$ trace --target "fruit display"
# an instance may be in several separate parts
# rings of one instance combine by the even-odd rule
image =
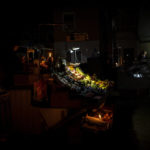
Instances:
[[[86,85],[84,86],[91,86],[93,88],[99,88],[103,90],[105,90],[109,88],[109,87],[113,87],[114,83],[115,82],[107,80],[101,81],[103,80],[95,79],[95,80],[87,74],[83,73],[83,71],[78,67],[74,68],[73,66],[68,66],[67,65],[66,70],[68,73],[71,73],[75,80],[79,80],[78,81],[83,83],[84,84]]]
[[[85,128],[90,129],[97,132],[98,131],[102,130],[103,131],[107,130],[111,127],[113,120],[113,111],[109,108],[104,107],[104,104],[106,100],[107,94],[108,91],[109,93],[109,89],[113,87],[114,85],[114,81],[104,80],[97,79],[96,75],[90,76],[89,74],[85,74],[79,67],[70,66],[66,66],[66,71],[64,72],[59,72],[55,73],[56,78],[66,87],[69,89],[69,93],[73,93],[74,95],[78,95],[83,97],[87,100],[88,99],[89,101],[88,106],[91,106],[86,108],[90,109],[94,107],[93,106],[95,107],[95,105],[90,105],[96,100],[96,106],[100,104],[101,104],[98,108],[90,110],[83,118],[83,122],[82,127]],[[92,98],[92,102],[91,100]]]
[[[58,80],[64,86],[62,87],[66,87],[70,89],[70,93],[73,93],[73,95],[78,95],[89,98],[96,99],[102,99],[103,94],[104,95],[106,95],[107,91],[112,87],[113,87],[114,83],[113,81],[105,80],[103,81],[96,78],[96,76],[91,76],[87,74],[86,74],[78,67],[70,66],[66,66],[66,71],[64,72],[58,72],[54,74],[57,81]]]
[[[105,131],[111,128],[113,121],[113,109],[111,107],[109,108],[102,107],[101,109],[93,109],[84,116],[82,122],[82,127],[88,129],[89,129],[96,132],[101,131]]]

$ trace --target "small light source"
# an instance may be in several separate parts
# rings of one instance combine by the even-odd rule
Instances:
[[[73,53],[73,50],[70,50],[70,53]]]
[[[74,51],[81,49],[78,47],[76,47],[71,49],[75,50]]]
[[[119,67],[119,64],[117,62],[115,63],[116,67]]]
[[[98,116],[100,120],[102,119],[101,114],[98,115]]]
[[[132,75],[134,76],[132,77],[137,78],[142,78],[144,76],[142,74],[136,73]]]
[[[50,53],[49,51],[49,57],[53,56],[52,55],[51,51]]]

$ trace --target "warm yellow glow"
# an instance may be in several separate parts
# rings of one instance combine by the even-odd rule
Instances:
[[[87,86],[91,86],[93,88],[99,88],[103,90],[109,89],[108,88],[113,86],[114,84],[114,82],[113,81],[105,80],[104,81],[96,79],[91,78],[88,74],[84,74],[80,68],[79,67],[75,67],[70,65],[71,66],[67,66],[66,69],[67,71],[71,72],[72,75],[74,79],[79,81],[83,83]]]
[[[30,52],[34,53],[36,51],[33,49],[29,48],[28,47],[27,52],[31,53]]]
[[[53,56],[52,55],[51,51],[50,53],[49,51],[49,57]]]
[[[101,121],[102,117],[100,113],[98,116]]]

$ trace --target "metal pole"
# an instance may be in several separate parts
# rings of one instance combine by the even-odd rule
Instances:
[[[74,51],[74,63],[76,63],[76,51]]]

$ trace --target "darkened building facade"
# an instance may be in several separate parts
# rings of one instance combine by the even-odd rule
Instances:
[[[19,17],[18,12],[13,14],[13,18],[9,21],[7,21],[4,25],[7,30],[9,37],[5,34],[6,39],[9,39],[21,42],[28,46],[35,46],[40,48],[42,47],[46,48],[55,49],[56,55],[61,57],[66,58],[67,53],[74,48],[80,48],[80,55],[77,59],[84,63],[90,57],[94,57],[102,54],[106,56],[106,58],[110,59],[113,64],[117,63],[121,65],[128,61],[130,58],[132,62],[138,55],[140,51],[147,50],[149,55],[149,17],[150,19],[149,9],[142,8],[138,7],[132,8],[113,8],[107,7],[103,5],[92,5],[76,7],[68,4],[58,8],[50,8],[38,10],[30,10],[22,15],[23,10],[22,9],[21,14]]]
[[[130,64],[134,61],[138,59],[140,54],[142,54],[145,50],[147,53],[147,57],[149,57],[150,55],[150,34],[149,29],[150,21],[150,8],[148,7],[136,6],[138,7],[130,8],[119,8],[115,9],[115,15],[114,15],[112,20],[113,22],[113,38],[112,36],[113,44],[113,53],[114,63],[116,63],[116,62],[120,65],[126,64]]]
[[[99,26],[99,10],[94,8],[66,8],[60,9],[62,8],[56,8],[58,9],[54,9],[54,22],[59,25],[54,28],[54,47],[56,50],[57,55],[58,55],[63,58],[66,58],[66,54],[70,51],[70,53],[76,53],[72,51],[74,48],[78,48],[80,50],[81,54],[81,62],[87,62],[87,58],[98,54],[99,52],[99,31],[100,33]]]
[[[137,57],[137,51],[139,51],[139,43],[138,30],[139,18],[140,8],[111,8],[99,6],[100,7],[86,8],[82,7],[78,8],[72,8],[54,9],[54,22],[60,25],[54,28],[54,47],[60,57],[65,57],[68,50],[74,47],[80,47],[81,53],[81,62],[87,62],[88,57],[94,57],[99,55],[103,55],[104,59],[105,60],[109,59],[113,64],[117,63],[118,65],[122,65],[126,63],[130,63],[130,61],[134,61],[135,57]]]
[[[149,29],[150,25],[150,7],[148,6],[144,8],[144,7],[141,8],[139,12],[139,16],[138,29],[139,45],[138,44],[139,49],[138,53],[145,51],[147,52],[149,58],[150,56],[150,27]]]
[[[139,15],[139,8],[119,8],[115,10],[114,9],[115,13],[112,20],[113,22],[112,26],[113,34],[113,61],[119,65],[125,64],[126,63],[130,63],[133,61],[137,54],[138,46],[138,36],[137,31]]]

